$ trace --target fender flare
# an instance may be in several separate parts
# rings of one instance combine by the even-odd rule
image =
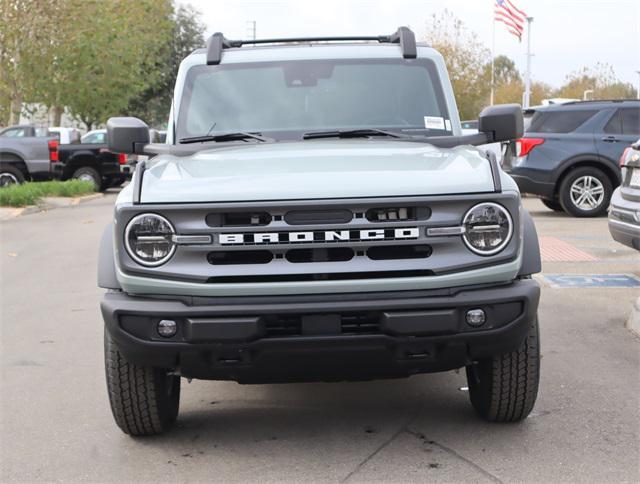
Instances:
[[[605,174],[611,178],[614,186],[619,185],[622,181],[620,170],[616,170],[617,163],[608,157],[598,154],[581,154],[564,161],[554,171],[554,191],[559,188],[561,180],[572,170],[579,166],[587,165],[601,169]]]
[[[539,242],[535,225],[531,216],[526,210],[522,209],[523,227],[523,248],[522,265],[518,274],[518,276],[529,276],[535,273],[541,272],[541,260]]]
[[[122,290],[116,276],[113,242],[113,223],[106,226],[101,239],[98,258],[97,283],[99,287],[107,289]]]

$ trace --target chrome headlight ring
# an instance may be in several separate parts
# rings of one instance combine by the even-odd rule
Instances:
[[[491,202],[484,202],[476,205],[467,211],[463,219],[462,225],[464,229],[463,239],[466,246],[473,252],[480,255],[485,256],[493,255],[498,253],[506,247],[512,238],[514,230],[512,217],[506,208],[499,204]]]

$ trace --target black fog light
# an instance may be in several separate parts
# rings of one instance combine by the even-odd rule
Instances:
[[[466,321],[470,326],[477,327],[482,326],[486,321],[486,315],[483,309],[472,309],[467,311],[466,316]]]
[[[172,320],[161,320],[157,326],[157,331],[160,336],[167,338],[173,337],[177,331],[177,323]]]

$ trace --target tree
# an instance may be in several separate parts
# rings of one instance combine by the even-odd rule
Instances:
[[[66,106],[72,114],[84,123],[89,131],[98,123],[104,123],[108,117],[122,113],[129,104],[129,100],[157,81],[158,72],[155,68],[162,57],[162,50],[171,34],[171,20],[172,6],[169,0],[111,0],[107,1],[65,0],[67,10],[62,20],[71,29],[61,42],[57,68],[60,70],[61,78],[57,86],[59,90],[57,97],[59,105]],[[74,28],[73,23],[85,18],[89,20]]]
[[[154,67],[158,72],[156,82],[132,99],[126,111],[128,115],[139,117],[151,125],[157,127],[164,127],[170,110],[174,87],[180,62],[194,50],[204,45],[204,26],[198,19],[200,13],[189,5],[179,5],[171,17],[172,27],[172,34],[162,49],[162,56]]]
[[[157,81],[162,49],[171,38],[172,0],[0,0],[0,65],[3,71],[0,86],[0,99],[8,99],[13,107],[10,122],[14,122],[23,102],[38,102],[61,111],[64,106],[90,129],[125,110],[131,99]]]
[[[476,33],[468,29],[466,25],[446,9],[442,14],[434,14],[427,23],[428,33],[425,40],[443,55],[449,73],[461,119],[476,119],[481,109],[489,104],[490,88],[490,71],[484,68],[490,56],[489,50],[481,44]]]
[[[48,62],[51,40],[54,36],[55,24],[48,18],[58,12],[58,3],[54,0],[0,0],[0,125],[13,124],[19,121],[23,101],[34,94],[37,88],[38,80],[42,78],[43,68]]]
[[[530,102],[531,106],[535,106],[541,104],[543,100],[553,97],[553,89],[550,85],[543,82],[533,81],[531,84],[531,89]]]
[[[522,104],[522,94],[524,90],[524,83],[514,61],[506,56],[501,55],[494,58],[494,104],[513,103]],[[488,71],[486,76],[491,77],[491,64],[489,61],[484,68]]]
[[[565,84],[556,91],[554,95],[558,97],[582,99],[586,91],[590,90],[594,91],[588,96],[592,99],[625,99],[635,98],[635,90],[633,84],[623,82],[616,76],[613,68],[610,64],[602,63],[598,63],[592,67],[584,67],[569,74],[566,78]]]

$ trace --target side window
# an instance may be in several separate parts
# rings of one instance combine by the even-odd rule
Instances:
[[[610,119],[606,124],[603,131],[609,134],[622,134],[622,128],[620,118],[620,111],[616,111]]]
[[[15,129],[10,129],[4,132],[2,136],[11,137],[24,137],[25,135],[25,130],[22,128],[13,128]]]
[[[82,142],[82,143],[87,144],[105,144],[106,142],[106,134],[104,133],[93,133],[85,138]]]
[[[568,110],[566,111],[537,111],[534,115],[528,130],[532,132],[547,133],[569,133],[577,129],[593,116],[598,111],[594,110]]]
[[[639,136],[640,134],[640,109],[636,108],[625,108],[620,110],[620,116],[622,124],[622,134],[634,135]]]

